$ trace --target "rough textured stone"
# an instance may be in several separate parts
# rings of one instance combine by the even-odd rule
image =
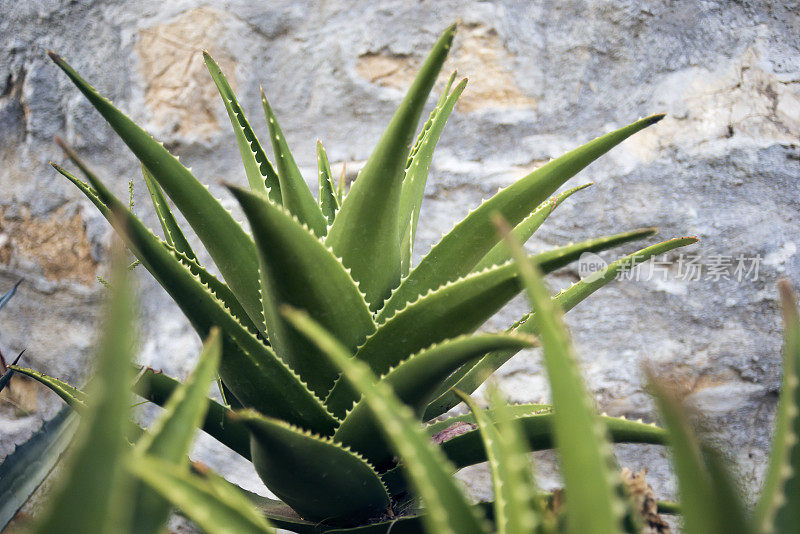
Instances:
[[[235,65],[227,52],[214,50],[222,27],[221,19],[227,15],[210,9],[198,8],[182,14],[173,22],[142,29],[134,47],[140,59],[142,76],[146,83],[145,98],[148,110],[155,120],[158,127],[170,130],[181,139],[206,139],[220,130],[215,111],[219,102],[219,96],[214,84],[208,84],[208,72],[203,62],[198,60],[197,50],[208,49],[224,72],[229,73],[228,79],[235,91]]]
[[[201,63],[200,48],[208,47],[231,78],[256,131],[266,139],[257,90],[263,84],[298,161],[308,177],[315,176],[314,141],[321,138],[336,169],[347,161],[350,179],[370,151],[437,33],[457,18],[462,26],[446,68],[456,68],[471,81],[443,136],[434,162],[418,235],[416,258],[483,198],[568,149],[641,116],[664,110],[668,118],[628,141],[584,171],[573,183],[596,182],[561,206],[529,246],[534,250],[644,225],[659,225],[662,238],[695,234],[702,240],[685,253],[698,254],[705,269],[698,281],[682,280],[675,262],[664,279],[615,282],[570,313],[568,320],[599,408],[609,413],[654,420],[653,405],[644,391],[640,366],[645,361],[680,387],[686,399],[704,413],[711,438],[721,444],[742,477],[746,498],[752,503],[762,479],[780,376],[780,324],[775,283],[782,276],[800,285],[798,208],[800,204],[800,3],[791,1],[695,2],[573,0],[564,2],[447,0],[439,2],[396,0],[315,2],[282,0],[262,4],[235,0],[210,8],[198,0],[92,2],[0,0],[0,172],[3,245],[0,249],[0,291],[24,275],[18,297],[0,314],[0,347],[6,354],[26,348],[26,363],[80,384],[87,376],[97,307],[104,290],[92,277],[104,258],[109,229],[91,205],[46,164],[63,159],[50,139],[62,134],[121,195],[139,168],[122,143],[46,57],[46,48],[60,52],[91,82],[170,147],[230,208],[236,205],[216,184],[220,178],[244,183],[244,173],[224,109]],[[181,376],[191,367],[200,344],[176,308],[140,267],[141,360]],[[548,394],[539,355],[533,351],[518,355],[498,372],[499,384],[515,402],[547,400]],[[8,452],[59,406],[53,395],[40,391],[37,415],[21,416],[13,406],[0,399],[0,457]],[[619,446],[620,463],[635,472],[645,468],[658,497],[675,495],[663,447]],[[212,439],[200,438],[195,455],[251,488],[263,489],[247,466],[216,450]],[[755,281],[707,277],[715,255],[763,258]],[[461,476],[477,499],[491,496],[486,467],[478,465]],[[545,488],[559,484],[552,453],[533,455]],[[519,298],[487,326],[501,329],[526,310]],[[137,212],[154,227],[158,226],[140,180],[135,194]],[[578,272],[567,268],[549,279],[556,288],[574,282]]]
[[[510,66],[512,58],[507,50],[499,40],[497,31],[481,23],[465,24],[460,30],[461,35],[443,68],[444,72],[456,71],[464,73],[477,73],[470,81],[470,90],[464,93],[457,106],[460,111],[471,112],[483,109],[527,108],[536,109],[536,100],[522,93],[516,85]],[[358,58],[357,71],[363,77],[374,83],[401,90],[406,90],[412,82],[420,63],[417,59],[403,54],[396,54],[367,52]],[[444,87],[444,79],[435,86],[440,92]]]
[[[31,217],[30,210],[19,206],[12,206],[8,208],[0,208],[0,262],[7,266],[30,270],[39,269],[46,279],[53,280],[74,280],[84,284],[91,284],[95,279],[97,260],[92,257],[90,244],[87,238],[83,219],[78,212],[68,216],[63,209],[58,209],[46,220]]]

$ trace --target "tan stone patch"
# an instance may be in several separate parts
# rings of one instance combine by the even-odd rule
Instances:
[[[32,218],[27,209],[23,209],[21,215],[7,218],[5,209],[0,209],[0,263],[9,265],[17,258],[36,261],[47,278],[51,280],[74,280],[86,284],[92,283],[95,279],[98,264],[91,255],[91,248],[86,235],[83,219],[78,212],[66,218],[64,208],[58,210],[48,219]]]
[[[676,366],[669,370],[662,370],[657,376],[658,382],[675,396],[675,398],[682,402],[686,401],[691,395],[698,393],[704,390],[726,385],[731,383],[737,380],[736,374],[729,370],[722,370],[718,372],[710,372],[702,373],[698,375],[688,368],[684,368],[680,366]]]
[[[458,70],[460,77],[469,76],[469,82],[458,103],[458,110],[465,112],[469,112],[487,108],[525,108],[536,109],[537,103],[535,99],[522,93],[515,83],[510,66],[513,57],[504,46],[494,29],[481,24],[471,24],[459,28],[459,36],[456,40],[454,48],[443,69],[444,73]],[[373,83],[406,91],[411,84],[420,64],[420,59],[403,55],[370,52],[359,57],[356,66],[358,74]],[[435,89],[440,92],[444,87],[444,82],[440,81]]]
[[[410,86],[418,67],[418,60],[405,55],[395,55],[383,53],[374,53],[370,52],[360,56],[357,61],[356,68],[359,75],[373,83],[377,83],[382,86],[400,89],[406,89]]]
[[[206,139],[220,130],[216,113],[221,100],[202,58],[202,49],[208,49],[235,90],[235,63],[231,55],[217,45],[224,31],[223,19],[228,16],[212,9],[199,8],[184,13],[172,22],[141,30],[135,48],[140,58],[140,71],[146,81],[145,100],[157,126],[188,139]]]
[[[465,111],[474,111],[485,107],[498,108],[536,108],[537,104],[536,100],[520,91],[513,78],[510,66],[513,57],[503,45],[494,29],[481,25],[469,25],[464,28],[464,37],[460,44],[454,51],[454,58],[444,68],[458,69],[460,74],[470,76],[470,82],[459,104],[459,109]]]

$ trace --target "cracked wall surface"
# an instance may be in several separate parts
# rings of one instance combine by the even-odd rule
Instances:
[[[438,33],[456,19],[461,27],[447,66],[470,80],[436,151],[418,232],[417,259],[480,200],[582,142],[653,112],[667,112],[665,120],[622,144],[577,176],[570,185],[592,181],[596,185],[573,196],[556,211],[528,246],[534,251],[598,235],[655,224],[662,238],[696,234],[701,241],[685,252],[699,257],[701,280],[682,279],[676,253],[664,276],[612,283],[567,315],[598,408],[611,414],[654,420],[653,406],[643,388],[642,362],[678,385],[685,398],[705,414],[712,436],[734,463],[751,502],[761,482],[780,379],[780,322],[775,281],[784,276],[800,287],[800,147],[800,3],[788,1],[692,2],[570,0],[565,2],[376,0],[368,3],[339,0],[206,3],[198,0],[93,2],[0,0],[0,292],[24,277],[19,293],[0,316],[0,349],[9,354],[27,348],[25,364],[80,384],[90,375],[90,353],[104,287],[94,279],[105,271],[110,230],[93,206],[47,164],[65,160],[51,139],[60,134],[123,198],[133,178],[135,209],[154,229],[158,227],[135,159],[44,53],[51,48],[65,57],[94,85],[179,156],[228,208],[236,205],[219,184],[220,180],[247,183],[227,116],[202,61],[201,48],[208,48],[228,75],[258,135],[267,138],[257,91],[263,86],[306,178],[315,181],[314,141],[323,140],[335,170],[346,162],[350,179],[364,162]],[[184,377],[195,359],[200,343],[169,298],[140,267],[136,269],[141,305],[140,361]],[[0,457],[7,454],[60,406],[53,394],[40,390],[32,396],[22,385],[19,399],[0,398]],[[548,393],[539,354],[532,350],[514,357],[497,375],[502,389],[516,402],[547,401]],[[658,496],[674,496],[665,451],[657,446],[619,446],[620,462],[636,473],[645,468]],[[194,455],[252,489],[263,490],[248,465],[219,451],[208,437],[200,437]],[[744,279],[707,276],[718,256],[760,258],[758,275]],[[491,495],[486,466],[477,466],[461,476],[477,499]],[[533,457],[545,487],[558,483],[552,454],[539,452]],[[526,310],[519,298],[486,326],[502,329]],[[578,279],[577,269],[565,268],[549,278],[554,290]]]

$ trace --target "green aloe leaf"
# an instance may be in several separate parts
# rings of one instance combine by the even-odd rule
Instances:
[[[0,478],[3,482],[0,492],[0,532],[4,529],[39,486],[48,476],[59,461],[72,440],[78,425],[78,415],[73,413],[70,408],[65,407],[53,418],[45,422],[37,432],[25,442],[17,446],[14,451],[7,455],[0,466]]]
[[[538,269],[525,255],[520,244],[514,240],[502,219],[496,215],[495,221],[510,249],[525,285],[532,307],[537,311],[532,318],[541,341],[553,402],[553,431],[559,454],[561,471],[569,501],[567,512],[569,532],[607,534],[619,531],[625,507],[615,489],[618,484],[607,431],[595,413],[592,401],[584,387],[562,318],[562,312],[551,298]]]
[[[190,249],[191,256],[179,250],[175,246],[160,240],[140,223],[135,229],[145,228],[142,234],[144,239],[155,240],[178,262],[182,264],[207,287],[221,303],[241,324],[265,338],[263,319],[260,325],[253,322],[229,287],[206,270],[199,264]],[[113,219],[111,209],[100,197],[97,190],[80,180],[58,165],[50,163],[53,167],[75,185],[91,200],[106,219],[113,224]],[[92,172],[82,166],[83,173],[92,183],[97,184],[107,197],[111,194]],[[151,270],[152,268],[148,262],[144,261],[145,266],[160,284],[162,279],[159,273]],[[116,200],[117,209],[123,209],[123,204]],[[208,333],[204,330],[199,332],[202,337]],[[139,256],[138,260],[142,262],[143,258]],[[165,287],[166,290],[172,294],[169,289]],[[135,216],[129,213],[130,218]],[[140,255],[144,251],[139,251]]]
[[[150,457],[144,457],[128,463],[128,470],[178,508],[202,529],[208,532],[224,532],[234,534],[274,534],[275,531],[244,495],[230,487],[223,479],[208,474],[203,477],[191,473],[166,461]]]
[[[51,166],[76,186],[97,208],[107,220],[110,218],[110,210],[108,206],[100,197],[97,191],[91,186],[73,175],[57,164],[50,162]],[[84,171],[84,175],[89,179],[97,180],[97,178],[92,174]]]
[[[389,517],[367,524],[351,527],[336,528],[329,525],[304,520],[293,510],[287,505],[279,500],[271,499],[247,491],[209,472],[216,480],[233,488],[247,497],[257,508],[260,514],[268,520],[273,526],[301,534],[385,534],[389,533],[406,534],[423,534],[422,517],[418,515],[408,515]]]
[[[246,495],[255,505],[260,513],[273,525],[278,528],[282,528],[300,534],[345,533],[359,533],[363,532],[379,534],[385,534],[395,520],[397,519],[372,523],[368,526],[362,526],[338,528],[316,522],[304,520],[290,507],[281,501],[264,497],[235,486],[238,490]],[[418,522],[419,516],[413,516]],[[398,532],[407,532],[403,529]]]
[[[441,105],[437,107],[433,120],[417,148],[403,180],[400,201],[400,211],[399,216],[401,237],[407,233],[409,237],[409,246],[401,249],[402,261],[406,264],[410,264],[410,254],[413,250],[413,245],[421,206],[432,160],[434,151],[447,120],[466,85],[467,80],[463,79],[452,91]],[[410,225],[410,229],[405,228]]]
[[[581,255],[588,252],[595,253],[599,252],[630,242],[639,240],[653,235],[658,232],[656,228],[643,228],[625,232],[591,239],[542,252],[534,257],[540,268],[545,274],[554,271],[579,259]]]
[[[672,239],[649,246],[612,263],[600,272],[590,276],[558,293],[553,299],[562,310],[569,310],[614,278],[630,271],[651,258],[664,254],[672,250],[697,243],[698,239],[694,237],[682,237]],[[528,333],[534,329],[534,322],[527,327],[520,325],[516,330]]]
[[[321,534],[325,532],[330,532],[330,527],[301,519],[299,515],[286,504],[280,501],[262,496],[244,489],[230,482],[206,468],[204,469],[193,469],[193,474],[198,477],[197,484],[201,485],[211,478],[210,485],[228,486],[220,491],[226,492],[230,489],[246,497],[249,502],[254,505],[260,515],[267,520],[269,524],[277,528],[281,528],[301,534]],[[249,430],[248,437],[249,443]]]
[[[452,426],[457,423],[467,423],[473,426],[477,424],[475,416],[469,411],[462,414],[443,418],[436,421],[425,424],[426,431],[432,436]],[[538,416],[552,413],[552,406],[547,404],[529,403],[520,403],[518,404],[509,404],[508,410],[513,418],[523,418],[531,416]],[[494,409],[490,407],[485,410],[487,416],[493,421],[495,420]]]
[[[256,325],[228,286],[207,271],[200,265],[191,248],[175,222],[158,185],[146,169],[141,167],[151,193],[156,211],[163,214],[161,218],[166,241],[160,242],[177,260],[182,263],[210,289],[218,300],[245,326],[265,337],[263,321]],[[74,176],[58,165],[51,162],[52,166],[75,185],[89,198],[107,220],[112,223],[111,209],[100,197],[97,190]],[[106,197],[111,193],[94,174],[74,153],[65,143],[59,143],[70,158],[79,168],[87,179],[101,190]],[[158,280],[158,273],[150,272]],[[117,201],[118,207],[123,205]],[[206,335],[204,330],[201,335]]]
[[[280,185],[278,176],[268,159],[258,139],[248,121],[235,95],[226,78],[217,64],[208,52],[204,50],[203,55],[205,63],[219,91],[232,125],[250,187],[253,192],[263,195],[279,205],[282,201]]]
[[[242,325],[228,309],[188,266],[182,262],[117,199],[97,180],[92,177],[98,204],[107,212],[112,211],[111,220],[117,230],[127,241],[130,249],[177,303],[201,337],[207,337],[212,326],[219,326],[225,334],[220,374],[224,382],[242,404],[253,407],[265,414],[281,418],[303,427],[325,434],[331,432],[337,423],[317,398],[285,363],[249,329]],[[56,166],[59,171],[76,183],[81,182]]]
[[[272,346],[320,397],[324,397],[332,387],[339,370],[304,336],[291,327],[277,309],[283,303],[307,310],[353,352],[376,327],[363,296],[343,265],[321,242],[286,211],[241,188],[231,187],[231,192],[239,202],[250,223],[261,260],[262,296],[269,340]]]
[[[9,367],[17,373],[30,377],[45,386],[56,394],[68,405],[73,409],[80,412],[86,408],[87,400],[87,395],[82,391],[58,379],[44,374],[29,368],[25,368],[13,365]]]
[[[445,85],[444,89],[440,95],[435,107],[431,112],[427,120],[418,134],[406,161],[405,170],[408,171],[416,154],[419,150],[427,134],[431,129],[436,118],[448,96],[450,95],[451,89],[457,75],[457,71],[453,71]]]
[[[558,445],[554,440],[554,415],[551,408],[540,405],[512,406],[515,419],[519,424],[532,451],[552,449]],[[667,441],[667,431],[652,424],[616,417],[600,416],[599,420],[605,425],[612,441],[616,443],[633,443],[665,445]],[[481,438],[477,432],[467,432],[441,444],[442,449],[458,469],[486,461],[486,456],[481,444]],[[475,425],[474,418],[461,416],[446,419],[435,426],[426,427],[432,435],[437,428],[441,431],[456,422],[464,421]],[[522,413],[527,406],[531,406],[527,414]],[[489,414],[493,413],[490,409]]]
[[[165,241],[188,259],[196,262],[197,258],[186,238],[179,226],[170,208],[167,200],[161,188],[146,167],[142,166],[142,173],[149,192],[157,215],[164,233]]]
[[[347,183],[346,172],[346,164],[344,161],[342,165],[342,170],[337,184],[336,191],[336,196],[339,207],[341,206],[345,197],[346,181]]]
[[[800,523],[800,448],[798,437],[800,433],[800,419],[798,407],[800,403],[800,388],[798,388],[800,367],[800,317],[798,313],[795,295],[788,281],[781,281],[779,285],[782,303],[784,324],[783,379],[777,413],[771,454],[763,489],[755,511],[755,522],[760,532],[791,533]]]
[[[523,243],[527,242],[544,222],[554,211],[561,203],[573,194],[579,191],[587,188],[594,184],[591,182],[569,189],[559,194],[544,202],[526,218],[521,222],[512,230],[512,234],[518,240]],[[472,271],[479,271],[491,266],[501,264],[511,259],[508,249],[501,241],[495,245],[476,265]]]
[[[140,459],[146,456],[157,458],[188,472],[188,466],[185,461],[197,429],[205,417],[208,406],[207,392],[216,372],[221,353],[221,338],[219,329],[214,328],[206,341],[197,366],[186,382],[174,390],[164,407],[164,411],[161,416],[153,425],[137,442],[133,452],[135,457]],[[135,487],[132,503],[132,533],[146,534],[159,532],[169,516],[171,508],[169,503],[153,490],[143,486]]]
[[[426,514],[422,517],[427,529],[430,533],[444,534],[477,533],[487,532],[485,521],[469,503],[451,476],[453,468],[439,449],[434,446],[416,420],[410,408],[402,403],[387,384],[380,383],[367,364],[351,357],[346,348],[303,312],[285,308],[285,313],[296,327],[307,335],[341,368],[343,373],[358,389],[366,399],[376,420],[380,421],[382,431],[398,456],[404,459],[405,472],[416,493],[424,502]]]
[[[251,319],[229,287],[207,271],[194,259],[153,235],[145,226],[140,223],[132,229],[141,233],[140,238],[156,242],[172,256],[176,262],[181,264],[206,287],[212,292],[216,300],[245,327],[265,337],[263,319],[259,328]],[[113,225],[113,217],[110,207],[100,197],[97,190],[80,180],[58,165],[51,163],[54,168],[78,187],[81,192],[92,201],[104,217]],[[138,258],[159,283],[175,298],[175,293],[165,286],[166,281],[159,272],[153,271],[153,266],[147,261],[143,261],[143,256]],[[106,197],[111,194],[90,171],[83,171],[89,180],[100,187]],[[115,203],[118,209],[129,211],[122,203],[115,199]],[[144,254],[147,250],[133,251],[135,255]],[[198,330],[201,336],[207,335],[207,330]],[[128,217],[135,217],[131,212]],[[180,301],[175,300],[182,308]]]
[[[566,313],[583,300],[622,273],[627,272],[649,259],[683,246],[687,246],[697,242],[697,238],[691,237],[673,239],[647,247],[609,264],[606,269],[594,276],[588,277],[563,290],[553,298],[562,310]],[[424,415],[424,420],[430,420],[448,411],[461,402],[459,397],[449,388],[455,388],[471,394],[503,364],[516,354],[516,351],[498,351],[485,356],[478,362],[464,366],[451,376],[444,384],[437,397],[429,405]],[[535,322],[531,320],[532,313],[526,315],[515,324],[511,331],[528,334],[537,334]]]
[[[339,201],[334,190],[332,172],[328,158],[322,143],[318,140],[316,146],[317,154],[319,189],[319,198],[320,208],[327,221],[328,225],[332,224],[336,213],[339,208]]]
[[[394,292],[380,311],[381,316],[386,317],[428,291],[456,278],[466,275],[499,241],[490,219],[490,213],[497,212],[514,227],[521,222],[564,183],[596,159],[633,134],[661,120],[664,115],[654,115],[598,138],[550,162],[496,194],[473,211],[437,243]]]
[[[308,185],[304,180],[288,146],[287,142],[262,88],[261,93],[262,103],[267,121],[279,178],[282,198],[282,205],[292,213],[318,237],[325,236],[327,229],[327,223],[322,211],[314,198]]]
[[[230,419],[231,410],[214,401],[209,401],[209,408],[201,428],[207,433],[242,456],[249,460],[250,456],[249,431],[241,424]],[[159,371],[155,371],[150,368],[138,369],[137,379],[133,387],[134,392],[147,400],[160,406],[164,406],[172,393],[181,383]],[[14,371],[32,378],[55,393],[73,409],[79,412],[86,408],[87,394],[62,381],[30,369],[14,366]]]
[[[261,324],[261,308],[258,279],[258,259],[252,239],[202,183],[157,141],[125,115],[88,83],[62,58],[51,51],[49,56],[67,75],[121,138],[145,167],[150,171],[176,205],[203,243],[231,289],[255,324]]]
[[[250,442],[249,431],[239,422],[231,418],[231,410],[213,400],[209,400],[207,412],[201,427],[205,432],[240,455],[249,460],[250,456]],[[160,406],[165,406],[173,392],[180,387],[181,382],[168,376],[160,371],[155,371],[150,368],[140,370],[133,388],[136,394]]]
[[[371,465],[357,454],[339,444],[289,425],[285,422],[265,417],[255,412],[245,411],[236,415],[250,429],[253,463],[260,477],[275,495],[294,509],[305,519],[313,521],[329,521],[333,523],[357,523],[373,517],[377,517],[389,510],[390,502],[389,496],[379,477]]]
[[[478,428],[481,435],[491,471],[495,498],[494,505],[494,521],[497,534],[533,533],[542,525],[543,517],[541,504],[537,498],[537,491],[533,479],[531,466],[527,455],[529,448],[522,434],[518,429],[505,402],[493,391],[494,422],[468,395],[462,393],[461,397],[475,417]]]
[[[511,414],[524,435],[530,451],[537,451],[555,448],[552,407],[545,405],[530,405],[524,404],[509,406]],[[667,443],[667,434],[665,430],[650,424],[618,417],[601,416],[600,419],[606,427],[612,441],[616,443],[638,443],[663,445]],[[486,453],[479,432],[474,429],[462,433],[442,442],[441,447],[444,453],[458,469],[487,461]],[[476,422],[472,413],[460,416],[451,417],[427,426],[426,431],[432,437],[457,424],[466,423],[474,426]],[[384,481],[394,494],[398,489],[395,483],[398,477],[387,474],[383,474]],[[487,415],[494,420],[495,416],[493,410],[488,410]],[[450,434],[446,432],[443,436]]]
[[[474,331],[500,309],[519,292],[520,288],[514,265],[508,264],[495,267],[483,272],[470,275],[428,294],[378,325],[378,330],[368,338],[355,354],[356,358],[369,364],[374,373],[381,375],[410,355],[438,342]],[[342,416],[359,397],[349,382],[339,380],[326,398],[326,405],[336,416]]]
[[[91,391],[86,415],[81,421],[78,440],[59,488],[52,496],[48,507],[42,514],[36,524],[36,532],[46,534],[57,532],[65,534],[106,533],[124,532],[128,510],[128,487],[123,465],[127,450],[126,434],[129,424],[128,387],[133,374],[130,364],[133,354],[133,323],[135,316],[133,290],[128,279],[122,250],[116,252],[112,280],[112,291],[107,308],[105,324],[97,353],[98,359],[96,375],[90,385]]]
[[[377,310],[400,280],[401,260],[398,230],[400,226],[400,201],[406,162],[414,135],[425,103],[451,46],[456,26],[451,26],[440,37],[421,68],[408,92],[344,200],[325,242],[352,272],[353,276],[365,294],[372,310]]]
[[[753,532],[748,519],[726,472],[715,452],[703,446],[695,437],[686,414],[674,395],[650,376],[649,389],[654,396],[661,418],[668,432],[668,438],[678,485],[684,532],[688,534],[727,534],[734,532],[745,534]],[[795,532],[795,523],[789,531]]]
[[[521,288],[515,267],[511,263],[492,267],[478,273],[472,273],[425,295],[388,318],[378,316],[378,330],[356,351],[356,357],[369,363],[374,372],[381,374],[412,353],[430,345],[475,330],[514,297]],[[588,241],[539,254],[531,258],[546,272],[550,272],[575,260],[585,251],[600,251],[652,233],[651,228]],[[339,381],[334,387],[326,399],[326,406],[338,417],[342,417],[358,397],[347,381]]]
[[[411,266],[411,260],[413,252],[413,240],[412,236],[416,231],[413,221],[414,221],[414,214],[409,216],[405,229],[400,237],[401,257],[401,269],[402,277],[407,276]]]
[[[428,401],[440,382],[462,364],[493,350],[530,347],[532,339],[502,334],[464,336],[434,345],[406,359],[381,378],[382,382],[390,386],[398,398],[418,414],[424,409]],[[374,464],[380,468],[391,459],[391,453],[387,444],[379,438],[378,422],[374,420],[366,399],[362,398],[347,415],[335,433],[334,438],[358,451]]]
[[[168,252],[172,254],[176,260],[182,264],[205,286],[211,291],[216,298],[241,325],[251,331],[256,333],[263,340],[266,336],[263,323],[259,329],[258,325],[254,324],[240,303],[227,285],[210,273],[195,260],[191,260],[190,258],[179,251],[169,246],[165,246]],[[108,221],[113,223],[113,219],[110,216]]]

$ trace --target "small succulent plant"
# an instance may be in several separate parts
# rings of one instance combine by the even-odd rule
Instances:
[[[466,82],[450,77],[428,120],[414,137],[428,97],[453,41],[455,26],[439,38],[370,157],[347,193],[342,180],[336,185],[323,145],[317,144],[319,192],[316,200],[299,170],[263,91],[262,100],[276,165],[269,159],[219,67],[207,53],[203,56],[231,120],[250,189],[228,185],[250,223],[251,236],[186,167],[89,84],[57,54],[50,55],[138,158],[164,234],[160,239],[62,142],[67,155],[86,177],[88,184],[57,164],[53,166],[85,194],[123,237],[128,248],[173,298],[203,340],[218,328],[206,353],[219,343],[219,372],[224,401],[188,407],[180,400],[199,378],[183,385],[162,373],[143,368],[136,376],[134,390],[146,399],[168,407],[166,418],[176,411],[191,410],[190,421],[252,463],[259,476],[280,501],[260,501],[263,515],[275,526],[299,532],[396,532],[399,523],[439,528],[452,521],[451,532],[481,532],[484,526],[450,478],[453,470],[503,455],[486,442],[495,424],[518,429],[520,435],[507,450],[538,450],[558,445],[563,454],[587,439],[595,456],[606,453],[599,445],[606,434],[615,442],[665,443],[666,433],[653,425],[611,417],[593,418],[583,392],[554,393],[555,414],[549,405],[520,405],[432,422],[466,399],[502,364],[554,328],[538,310],[569,310],[624,270],[697,240],[683,237],[652,245],[610,264],[600,275],[580,281],[551,298],[535,298],[534,309],[500,334],[474,333],[522,289],[524,280],[492,223],[493,214],[508,222],[512,239],[525,242],[563,200],[585,186],[576,187],[547,200],[570,178],[623,140],[663,118],[656,114],[600,137],[544,165],[482,203],[450,231],[414,266],[411,261],[423,195],[435,146]],[[201,498],[198,477],[181,468],[188,441],[163,452],[160,426],[136,443],[132,471],[151,488],[137,490],[133,532],[152,532],[170,511],[153,488],[203,525],[211,525],[183,505],[215,495],[233,508],[240,508],[222,480],[209,475]],[[546,274],[577,259],[585,252],[597,252],[654,234],[650,227],[567,245],[527,258]],[[217,278],[201,264],[172,213],[168,196],[200,239],[223,278]],[[85,411],[85,393],[35,370],[13,367],[50,387],[73,407]],[[583,406],[571,423],[558,415],[559,404]],[[614,506],[596,510],[608,525],[619,517]],[[594,420],[592,439],[562,429],[583,428]],[[600,493],[613,505],[616,488],[605,484]],[[472,423],[463,433],[447,431],[467,418]],[[99,399],[89,411],[98,419],[106,412]],[[571,490],[571,510],[582,508],[577,490]],[[212,363],[202,363],[196,374],[204,379]],[[529,481],[515,465],[510,475]],[[108,371],[116,386],[125,381]],[[118,447],[108,461],[123,454]],[[538,503],[528,498],[520,507]]]

